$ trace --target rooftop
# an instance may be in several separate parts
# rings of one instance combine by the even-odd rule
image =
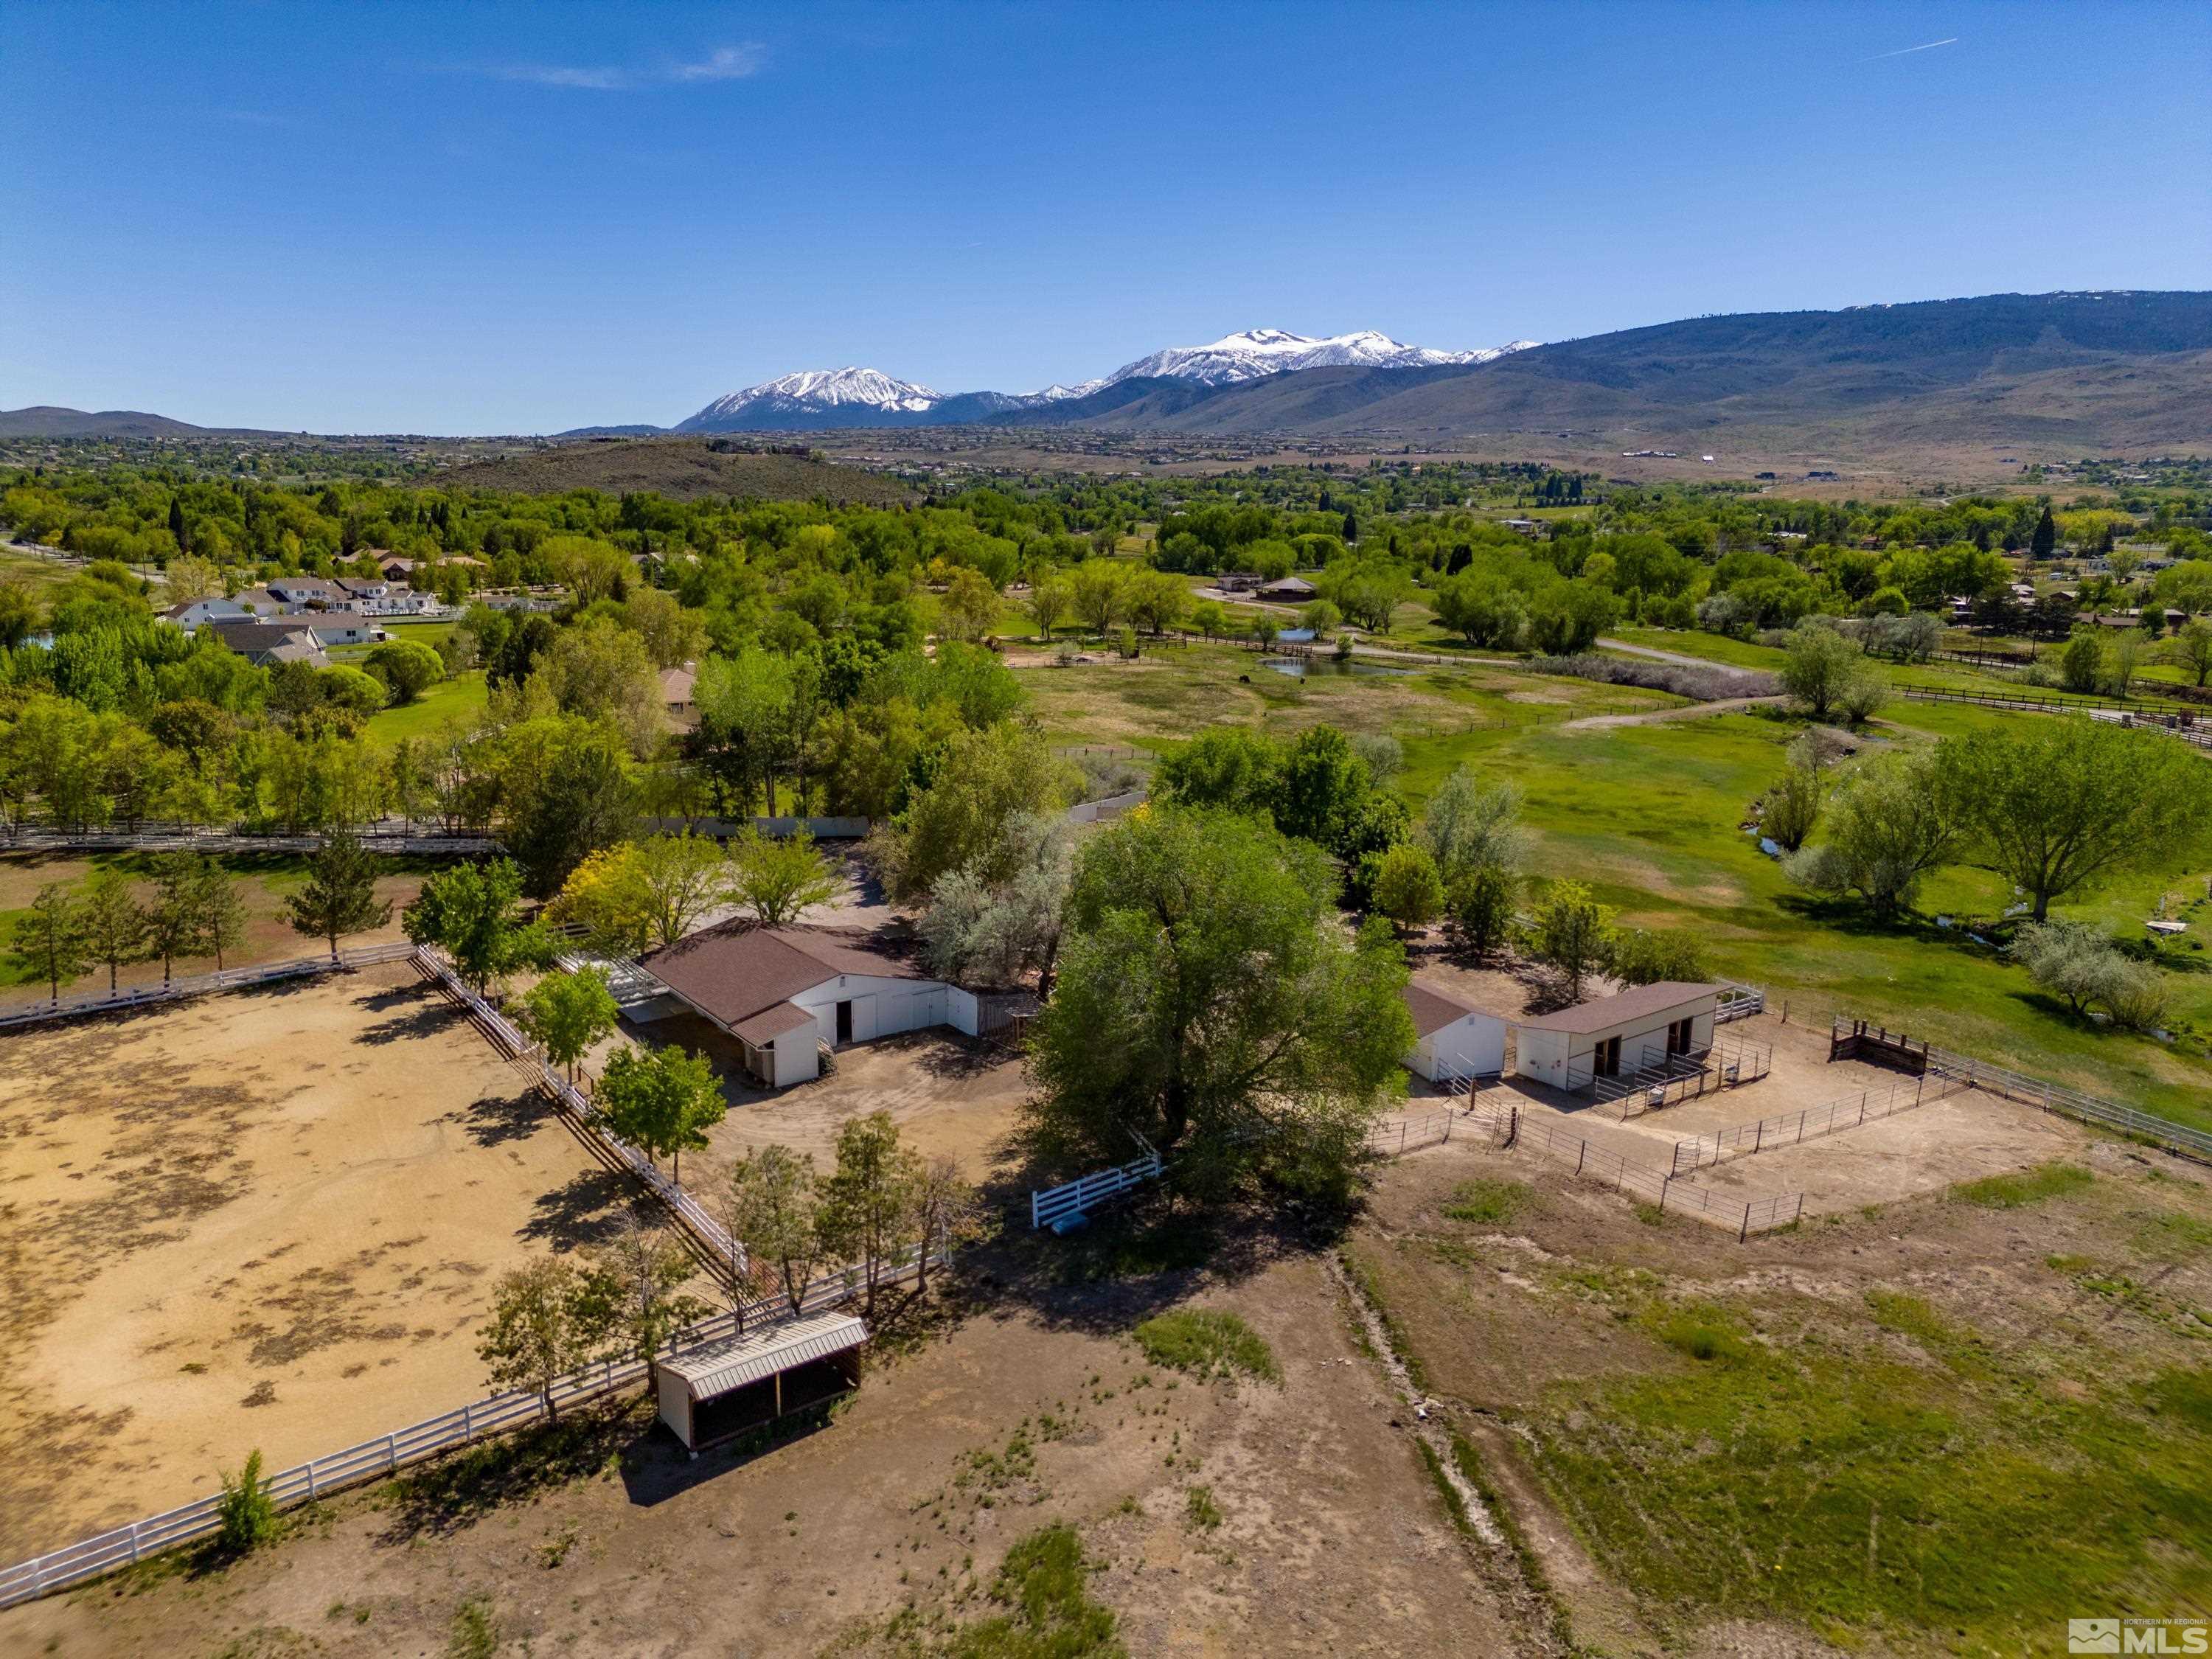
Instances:
[[[863,1321],[852,1315],[830,1312],[757,1328],[746,1334],[660,1360],[659,1370],[683,1381],[692,1399],[702,1400],[726,1394],[775,1374],[860,1345],[868,1338]]]
[[[1418,1037],[1425,1038],[1478,1010],[1445,992],[1417,981],[1409,981],[1404,990],[1403,998],[1413,1019]]]
[[[1719,987],[1711,983],[1660,981],[1625,991],[1614,995],[1586,1001],[1550,1014],[1522,1019],[1516,1023],[1523,1029],[1556,1031],[1574,1035],[1590,1035],[1643,1017],[1674,1010],[1703,1000],[1711,1001],[1717,996]]]
[[[757,1046],[811,1018],[798,1009],[781,1012],[791,997],[844,975],[916,980],[927,977],[915,963],[889,954],[872,935],[803,927],[763,927],[747,921],[729,921],[708,928],[641,957],[641,966],[694,1006]]]

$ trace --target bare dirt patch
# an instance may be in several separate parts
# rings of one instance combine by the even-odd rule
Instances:
[[[474,1031],[402,963],[9,1036],[0,1042],[0,1246],[11,1285],[2,1320],[11,1358],[0,1380],[0,1452],[13,1501],[0,1511],[0,1553],[11,1559],[200,1497],[258,1445],[273,1470],[404,1425],[484,1392],[474,1343],[493,1278],[534,1252],[581,1242],[623,1193]]]

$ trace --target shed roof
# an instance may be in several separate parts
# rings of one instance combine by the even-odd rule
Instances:
[[[1468,1016],[1480,1012],[1446,993],[1417,981],[1408,981],[1402,995],[1413,1019],[1418,1037],[1425,1038]]]
[[[816,1016],[785,1000],[732,1024],[732,1034],[757,1048],[765,1047],[785,1032],[813,1024]]]
[[[729,921],[701,931],[641,958],[641,965],[684,1000],[733,1031],[796,995],[842,975],[918,980],[927,977],[917,966],[874,948],[865,935],[810,928],[769,927]],[[744,1040],[760,1042],[768,1039],[740,1031]],[[794,1029],[795,1022],[776,1029]]]
[[[1719,988],[1714,984],[1676,981],[1661,981],[1584,1002],[1551,1014],[1518,1020],[1521,1029],[1558,1031],[1572,1035],[1588,1035],[1606,1030],[1629,1021],[1717,998]]]
[[[659,1361],[659,1370],[681,1380],[694,1401],[717,1397],[781,1371],[858,1346],[868,1339],[862,1319],[851,1315],[830,1312],[757,1328],[742,1335]]]

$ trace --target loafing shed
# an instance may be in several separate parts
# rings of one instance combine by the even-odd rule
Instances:
[[[1403,994],[1417,1032],[1417,1044],[1403,1062],[1409,1071],[1433,1083],[1449,1077],[1494,1077],[1503,1071],[1506,1021],[1473,1007],[1435,987],[1416,981],[1408,982]]]
[[[657,1368],[659,1417],[692,1453],[848,1392],[859,1385],[859,1350],[868,1336],[862,1321],[854,1316],[830,1312],[773,1324],[660,1361]]]
[[[1516,1021],[1516,1073],[1559,1090],[1571,1091],[1590,1086],[1598,1079],[1632,1075],[1679,1056],[1704,1054],[1712,1045],[1718,987],[1709,983],[1662,981],[1579,1004],[1558,1012]]]

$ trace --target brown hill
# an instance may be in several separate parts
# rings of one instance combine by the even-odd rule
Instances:
[[[611,494],[647,490],[684,501],[714,495],[781,501],[827,500],[834,503],[884,507],[915,501],[915,493],[896,478],[801,455],[744,449],[721,441],[691,438],[651,438],[638,440],[585,440],[459,467],[441,475],[441,482],[451,487],[551,495],[586,488]]]

